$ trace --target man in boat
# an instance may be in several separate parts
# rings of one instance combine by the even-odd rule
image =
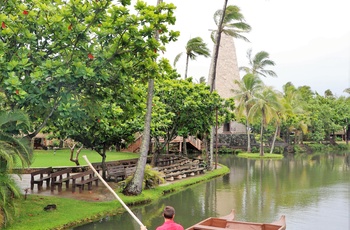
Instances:
[[[184,230],[183,226],[182,226],[174,221],[175,213],[175,209],[171,206],[166,206],[164,209],[163,213],[164,221],[163,225],[160,226],[155,229],[157,230]],[[147,230],[146,227],[142,226],[141,225],[141,230]]]

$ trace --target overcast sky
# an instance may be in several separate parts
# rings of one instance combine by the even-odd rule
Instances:
[[[329,89],[338,96],[346,95],[343,90],[350,87],[350,0],[229,0],[229,5],[237,5],[241,10],[248,24],[252,27],[252,31],[246,35],[250,43],[235,39],[235,44],[239,66],[247,65],[246,50],[252,48],[254,54],[260,51],[268,51],[271,60],[275,61],[276,66],[271,68],[278,74],[277,78],[268,77],[263,79],[266,84],[272,86],[281,91],[283,85],[290,81],[297,87],[307,85],[323,96],[325,90]],[[174,3],[177,7],[175,14],[177,18],[176,25],[171,28],[181,32],[179,40],[167,46],[167,51],[165,55],[172,63],[177,54],[185,50],[185,45],[189,39],[198,36],[202,37],[212,51],[213,44],[210,38],[210,29],[214,29],[213,13],[218,9],[222,9],[224,0],[163,0],[168,3]],[[210,58],[199,58],[189,63],[189,76],[193,76],[196,80],[203,76],[207,78],[209,72]],[[184,76],[185,59],[183,55],[177,65],[178,72]],[[150,4],[156,4],[158,0],[144,0]]]

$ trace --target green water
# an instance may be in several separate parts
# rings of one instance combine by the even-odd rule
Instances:
[[[350,229],[350,163],[349,154],[336,155],[328,154],[326,155],[292,159],[274,160],[261,160],[243,159],[232,156],[220,156],[220,162],[228,166],[231,170],[228,175],[214,179],[208,182],[193,186],[181,192],[171,195],[151,204],[133,209],[136,216],[151,230],[162,224],[161,212],[165,205],[173,205],[176,210],[176,221],[180,223],[186,228],[206,218],[213,216],[223,216],[228,214],[231,209],[236,209],[236,220],[255,222],[271,222],[278,219],[282,214],[286,215],[287,223],[287,229],[326,229]],[[77,229],[113,229],[128,230],[139,229],[137,224],[128,213],[112,217],[107,217],[97,222],[74,228]]]

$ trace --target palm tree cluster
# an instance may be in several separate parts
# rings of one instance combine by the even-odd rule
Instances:
[[[348,115],[350,111],[350,99],[343,96],[339,97],[334,96],[330,90],[326,91],[324,97],[311,91],[310,87],[304,86],[297,88],[290,82],[284,85],[282,92],[276,91],[273,87],[265,85],[258,75],[265,76],[265,74],[275,76],[274,72],[270,71],[264,71],[264,66],[273,65],[273,62],[267,59],[261,59],[258,63],[260,52],[249,62],[251,66],[242,68],[246,73],[241,80],[235,82],[239,88],[232,91],[235,95],[236,105],[236,114],[239,119],[245,122],[247,129],[247,148],[248,152],[252,151],[250,140],[252,125],[255,129],[260,128],[259,138],[260,144],[260,155],[264,156],[264,144],[266,141],[271,148],[269,153],[272,153],[274,148],[276,139],[281,136],[286,143],[302,144],[304,139],[316,142],[327,140],[334,143],[336,137],[335,132],[343,131],[343,136],[345,136],[345,140],[349,140],[349,122]],[[289,139],[292,133],[294,136],[294,140]],[[259,62],[270,63],[266,65],[263,65]],[[263,132],[269,132],[268,136]]]

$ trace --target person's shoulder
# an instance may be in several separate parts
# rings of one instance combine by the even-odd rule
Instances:
[[[176,222],[177,228],[177,230],[184,230],[184,227],[181,225],[177,223]]]

